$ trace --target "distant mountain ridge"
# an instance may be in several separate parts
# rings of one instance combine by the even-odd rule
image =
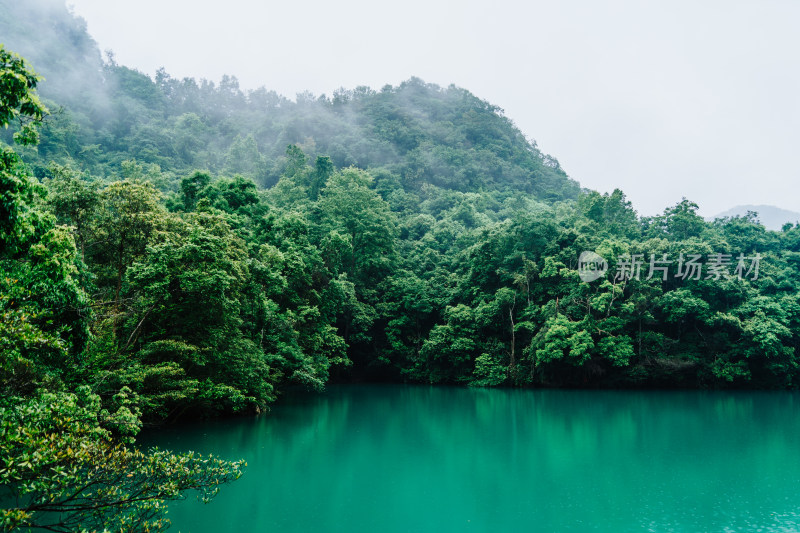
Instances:
[[[219,83],[193,78],[176,79],[161,69],[153,78],[115,62],[112,54],[105,63],[83,20],[70,11],[62,0],[0,0],[0,40],[8,49],[22,54],[45,79],[38,88],[52,109],[66,108],[46,122],[37,151],[24,155],[38,177],[45,175],[50,161],[73,166],[99,177],[119,175],[123,162],[132,160],[180,176],[200,168],[221,176],[241,175],[267,188],[275,184],[289,163],[285,155],[288,145],[298,145],[309,158],[327,155],[338,169],[351,166],[385,171],[408,192],[422,193],[427,185],[465,193],[486,190],[528,193],[547,203],[577,197],[581,187],[562,170],[556,159],[540,151],[499,108],[457,86],[440,87],[415,78],[376,90],[365,87],[335,90],[332,95],[298,94],[294,101],[267,89],[242,90],[234,76],[224,76]]]
[[[784,224],[789,223],[794,224],[800,222],[800,212],[791,211],[770,205],[739,205],[707,219],[711,221],[717,218],[744,216],[749,212],[753,212],[757,213],[757,218],[767,229],[775,231],[780,231]]]

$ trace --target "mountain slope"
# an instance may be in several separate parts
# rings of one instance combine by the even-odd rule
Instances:
[[[276,183],[286,164],[284,154],[289,144],[299,145],[308,156],[327,155],[337,167],[385,168],[396,176],[407,191],[420,191],[426,184],[459,191],[496,190],[525,191],[547,202],[576,197],[579,189],[553,158],[540,152],[497,107],[456,86],[442,88],[413,78],[395,87],[387,86],[378,91],[363,87],[336,91],[331,97],[300,94],[295,102],[263,88],[251,91],[241,90],[235,77],[226,76],[217,84],[206,80],[176,79],[161,70],[154,79],[111,61],[104,64],[84,22],[69,12],[59,0],[38,0],[23,3],[0,0],[5,15],[0,20],[0,32],[7,47],[24,54],[46,79],[39,87],[42,95],[66,107],[66,112],[51,119],[44,131],[38,154],[25,154],[28,161],[41,167],[51,160],[74,164],[96,175],[117,175],[123,161],[133,159],[181,174],[200,168],[219,174],[240,174],[268,187]],[[40,31],[44,22],[49,31]]]

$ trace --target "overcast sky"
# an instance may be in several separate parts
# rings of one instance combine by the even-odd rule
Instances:
[[[173,77],[194,76],[218,81],[224,73],[236,75],[243,89],[264,86],[290,97],[301,91],[330,94],[337,88],[367,85],[377,89],[415,76],[440,85],[456,84],[497,105],[545,152],[557,157],[564,169],[584,186],[601,191],[622,188],[640,214],[652,215],[686,197],[699,203],[701,215],[712,215],[739,204],[770,204],[800,212],[800,195],[794,191],[800,175],[796,161],[800,134],[800,1],[597,1],[464,1],[408,0],[389,3],[375,0],[280,1],[226,0],[67,0],[86,21],[90,32],[103,50],[114,50],[118,62],[151,75],[162,65]]]

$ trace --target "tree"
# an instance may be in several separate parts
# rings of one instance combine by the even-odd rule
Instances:
[[[14,141],[21,145],[34,145],[38,139],[36,128],[48,111],[40,102],[35,91],[39,78],[20,56],[6,50],[0,43],[0,126],[7,129],[12,122],[17,122],[19,130],[14,134]],[[19,169],[19,159],[12,149],[0,143],[0,252],[12,249],[25,240],[25,232],[36,224],[37,212],[32,209],[33,198],[42,191],[33,185]]]
[[[100,281],[113,291],[113,301],[118,304],[126,269],[138,259],[144,256],[146,249],[158,228],[165,209],[160,203],[160,194],[150,182],[127,179],[111,183],[100,191],[101,207],[96,221],[95,232],[98,245],[93,252],[94,263],[102,266]]]
[[[0,497],[5,502],[0,513],[0,526],[5,531],[21,528],[37,528],[60,532],[87,531],[162,531],[168,527],[165,501],[179,499],[186,490],[195,490],[203,501],[209,501],[223,484],[239,478],[245,463],[224,461],[211,456],[203,457],[192,452],[179,454],[155,450],[146,453],[126,445],[114,433],[131,436],[138,431],[139,425],[134,412],[126,405],[121,405],[113,414],[100,407],[100,398],[84,386],[73,393],[47,393],[28,399],[14,398],[0,406],[0,457],[4,457],[4,466],[0,471]]]
[[[334,167],[330,157],[325,156],[321,156],[316,159],[314,172],[311,174],[310,195],[311,200],[316,201],[320,192],[325,186],[328,180],[334,171]]]
[[[86,341],[87,333],[87,297],[77,281],[78,267],[74,242],[67,228],[55,225],[55,218],[41,207],[47,191],[31,178],[11,147],[1,146],[0,151],[0,301],[0,375],[5,393],[28,392],[42,383],[60,379],[74,364]],[[46,111],[39,103],[34,91],[37,77],[18,56],[8,53],[0,46],[0,119],[0,125],[6,126],[14,118],[22,123],[21,135],[14,137],[20,145],[36,142],[35,128]]]
[[[624,193],[620,189],[616,189],[610,194],[601,195],[595,191],[582,194],[578,200],[578,205],[587,218],[597,223],[602,230],[613,235],[626,235],[637,229],[637,218],[631,202],[627,200]]]
[[[209,174],[204,172],[195,171],[192,175],[181,180],[181,189],[184,208],[188,211],[193,210],[202,192],[211,182],[211,178]]]
[[[322,191],[318,206],[322,228],[327,231],[335,231],[348,238],[353,251],[349,258],[345,261],[344,270],[352,280],[362,288],[369,282],[373,282],[390,268],[393,255],[393,240],[396,234],[396,221],[386,202],[370,188],[373,179],[365,172],[354,168],[349,168],[334,174]]]
[[[244,292],[249,273],[247,252],[242,241],[236,237],[220,215],[205,213],[190,214],[183,223],[172,224],[180,231],[165,235],[164,242],[149,247],[148,253],[130,267],[126,295],[132,303],[130,315],[124,325],[124,334],[120,336],[119,361],[103,364],[111,369],[93,378],[113,390],[128,386],[147,400],[146,416],[150,419],[175,419],[189,408],[199,412],[217,411],[264,410],[273,397],[273,375],[265,355],[245,333],[242,317],[244,305],[257,305]]]
[[[0,44],[0,102],[0,126],[6,127],[15,120],[18,124],[19,128],[14,137],[15,141],[22,145],[33,145],[39,140],[36,128],[48,111],[46,107],[41,103],[35,91],[39,78],[21,57],[14,53],[8,51]]]
[[[98,530],[102,529],[158,531],[166,528],[164,501],[177,498],[187,489],[198,489],[205,500],[213,497],[219,485],[240,476],[242,462],[232,463],[190,454],[177,455],[160,451],[144,452],[128,447],[139,428],[139,410],[129,388],[118,391],[107,403],[116,405],[113,414],[101,407],[101,399],[82,384],[72,393],[62,391],[74,384],[87,336],[87,298],[77,275],[80,264],[71,229],[56,225],[55,216],[45,210],[45,190],[31,179],[11,148],[2,145],[0,157],[0,218],[4,226],[0,246],[0,456],[4,464],[0,471],[0,526],[5,530],[21,528],[42,528],[54,531]],[[23,122],[16,141],[28,145],[36,140],[34,128],[45,112],[34,92],[36,78],[22,60],[0,48],[0,125],[6,126],[13,117]],[[125,264],[132,255],[126,243],[115,248],[128,253],[120,256],[119,264]],[[72,202],[60,204],[65,216],[77,216]]]
[[[72,169],[54,163],[50,169],[52,177],[47,183],[48,195],[48,204],[60,223],[74,227],[74,235],[81,253],[81,259],[85,261],[86,245],[92,240],[91,233],[91,225],[97,215],[100,199],[96,184]]]
[[[663,216],[659,218],[664,232],[672,239],[677,240],[681,240],[699,236],[706,224],[702,218],[697,213],[699,208],[697,204],[685,198],[680,202],[672,207],[665,209]]]

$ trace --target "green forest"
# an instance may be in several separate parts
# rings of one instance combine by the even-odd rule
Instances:
[[[376,90],[364,87],[289,99],[265,89],[242,91],[232,76],[218,82],[172,77],[162,70],[153,78],[101,55],[82,22],[60,4],[4,4],[0,20],[5,47],[0,50],[0,215],[0,459],[3,528],[46,526],[55,531],[165,528],[164,503],[193,488],[205,499],[242,472],[243,464],[205,456],[136,449],[135,436],[141,428],[187,419],[267,412],[282,391],[297,387],[320,391],[330,382],[372,381],[519,387],[797,388],[800,338],[800,226],[786,225],[781,232],[766,231],[754,214],[706,222],[688,198],[652,217],[640,217],[620,189],[606,195],[581,188],[497,107],[456,86],[443,88],[415,79]],[[711,256],[730,253],[729,276],[645,276],[651,257]],[[588,249],[608,260],[609,274],[587,283],[579,278],[578,259]],[[643,254],[642,276],[614,277],[630,254]],[[733,276],[737,257],[760,257],[758,276]]]

